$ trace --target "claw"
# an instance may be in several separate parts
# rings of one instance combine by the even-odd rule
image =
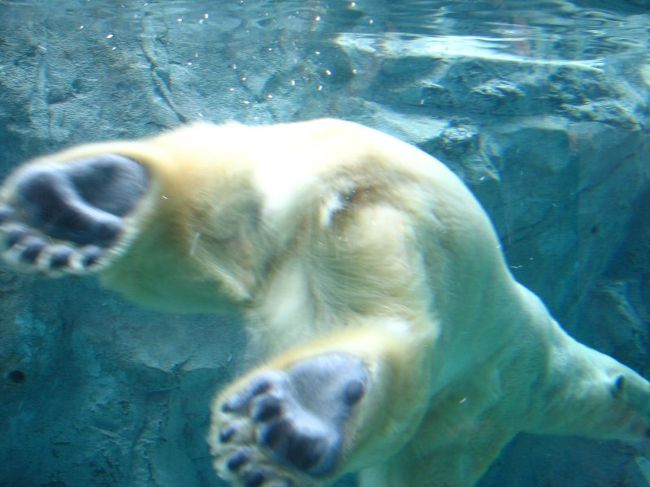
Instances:
[[[41,238],[34,236],[27,236],[22,242],[24,248],[20,255],[20,260],[26,263],[34,263],[45,248],[46,244]]]
[[[237,431],[234,427],[228,427],[220,432],[219,435],[219,441],[222,443],[228,443],[235,435]]]
[[[15,219],[15,210],[12,208],[8,206],[4,205],[0,205],[0,224],[7,222],[11,220]]]
[[[250,461],[251,457],[250,452],[243,450],[245,451],[240,451],[236,453],[231,457],[227,461],[226,465],[228,469],[234,472],[239,470],[243,466]]]
[[[55,270],[63,268],[69,266],[74,250],[68,247],[59,247],[52,251],[49,265],[50,269]]]
[[[253,421],[258,422],[264,422],[274,418],[280,415],[283,409],[281,400],[274,396],[267,396],[258,402],[255,406],[252,416]]]
[[[267,477],[264,472],[257,470],[245,474],[244,479],[244,483],[245,487],[258,487],[262,485],[267,479]]]
[[[6,230],[5,243],[8,248],[12,247],[24,238],[29,235],[29,231],[27,227],[18,224],[14,224]]]

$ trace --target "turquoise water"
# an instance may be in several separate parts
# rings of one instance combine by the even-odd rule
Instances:
[[[0,1],[0,169],[4,175],[23,160],[80,142],[146,135],[193,120],[267,123],[330,116],[362,122],[415,144],[448,164],[473,190],[494,221],[513,273],[543,299],[571,334],[583,342],[613,356],[648,377],[650,373],[650,303],[648,250],[650,198],[649,128],[650,124],[650,3],[642,1],[370,1],[91,1]],[[244,358],[245,336],[232,322],[210,316],[160,315],[128,303],[88,280],[43,281],[22,277],[2,266],[0,273],[0,487],[148,486],[191,487],[221,485],[213,473],[204,439],[212,393],[232,380]],[[483,486],[649,486],[648,445],[521,435],[506,449],[479,484]],[[339,485],[355,485],[352,477]]]

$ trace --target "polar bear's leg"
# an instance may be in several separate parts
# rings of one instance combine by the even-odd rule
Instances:
[[[394,457],[364,470],[360,474],[360,487],[392,487],[473,486],[477,483],[511,438],[504,434],[462,437],[450,441],[443,446],[431,447],[427,444],[416,447],[410,444]],[[435,437],[430,437],[431,443],[438,443]]]
[[[596,438],[608,438],[636,440],[650,438],[650,383],[634,371],[608,356],[573,341],[573,347],[565,349],[564,356],[567,351],[575,358],[571,360],[563,359],[558,366],[559,372],[552,375],[552,379],[548,385],[542,389],[541,401],[545,404],[544,413],[535,427],[526,429],[530,432],[548,434],[577,435]]]
[[[65,164],[44,162],[31,164],[13,174],[3,186],[0,208],[0,239],[3,258],[23,270],[41,272],[46,274],[81,273],[93,270],[121,239],[125,231],[124,218],[133,210],[144,195],[149,185],[149,176],[146,169],[137,162],[122,156],[106,154]]]
[[[512,409],[500,396],[495,396],[491,405],[473,400],[485,380],[484,376],[473,384],[471,380],[460,384],[460,388],[450,390],[448,395],[440,395],[434,399],[434,404],[420,423],[418,429],[409,442],[395,455],[364,470],[360,476],[360,486],[365,487],[393,487],[472,486],[476,484],[503,449],[520,430],[518,422],[525,416],[526,404],[522,410]]]
[[[645,438],[650,438],[650,384],[633,370],[624,368],[628,370],[620,371],[615,377],[610,393],[616,404],[614,413],[611,418],[616,426],[622,425],[623,429],[622,434],[616,437],[629,437],[634,439]],[[619,415],[625,418],[621,425],[618,421]]]

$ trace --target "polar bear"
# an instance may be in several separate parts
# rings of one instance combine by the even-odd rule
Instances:
[[[236,486],[323,486],[347,472],[359,472],[361,486],[473,486],[507,442],[520,432],[580,435],[603,438],[644,439],[650,433],[650,384],[626,366],[573,340],[561,329],[538,298],[511,277],[490,220],[465,186],[443,164],[416,148],[387,135],[350,122],[326,119],[266,126],[192,124],[149,139],[84,145],[31,161],[9,176],[0,191],[0,233],[3,259],[17,269],[49,276],[99,273],[104,284],[134,300],[160,309],[238,314],[245,320],[257,365],[215,397],[208,439],[218,474]]]

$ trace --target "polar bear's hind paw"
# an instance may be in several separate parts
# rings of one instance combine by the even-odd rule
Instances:
[[[124,234],[124,218],[136,205],[144,195],[149,185],[149,176],[147,170],[137,162],[122,156],[107,154],[64,164],[58,163],[40,162],[29,165],[9,179],[3,189],[3,200],[0,204],[0,241],[3,245],[1,250],[4,260],[23,270],[40,272],[51,275],[67,273],[85,273],[94,270]]]

